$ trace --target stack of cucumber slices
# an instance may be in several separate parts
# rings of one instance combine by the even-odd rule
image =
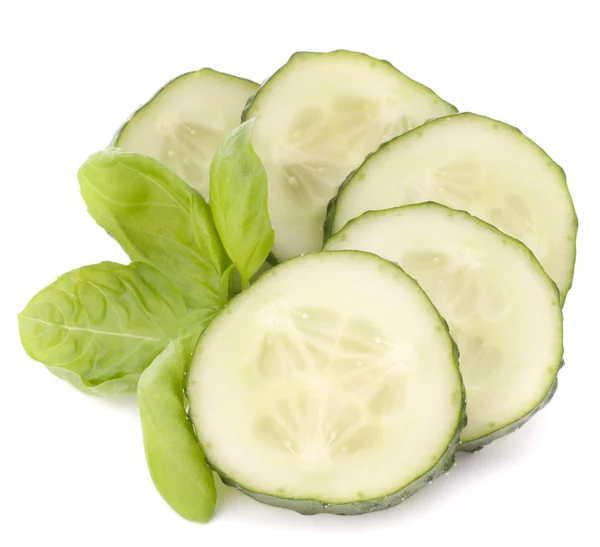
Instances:
[[[563,354],[562,307],[573,280],[577,220],[563,171],[545,152],[513,126],[476,114],[463,113],[386,62],[360,53],[337,51],[329,53],[298,53],[261,85],[205,68],[171,81],[123,125],[108,150],[92,155],[78,172],[82,195],[93,218],[119,242],[134,262],[130,266],[102,263],[67,273],[34,297],[19,317],[21,337],[27,353],[79,388],[101,394],[137,390],[148,465],[158,491],[184,518],[204,522],[213,514],[216,496],[211,467],[225,483],[260,501],[304,513],[356,514],[393,507],[453,467],[456,451],[474,451],[520,427],[553,398]]]

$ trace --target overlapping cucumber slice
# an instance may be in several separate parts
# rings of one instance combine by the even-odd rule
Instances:
[[[226,481],[263,502],[309,514],[320,512],[354,514],[381,509],[397,504],[449,468],[464,420],[463,388],[456,361],[455,346],[441,317],[419,286],[397,266],[371,254],[358,252],[322,252],[288,261],[270,270],[218,315],[202,335],[191,364],[187,388],[191,418],[208,461]]]
[[[350,220],[365,212],[427,201],[434,201],[456,209],[466,210],[526,244],[558,286],[563,304],[572,282],[575,259],[575,243],[577,220],[563,170],[541,149],[514,127],[479,115],[463,113],[437,119],[390,141],[365,160],[358,170],[349,176],[336,198],[330,205],[325,236],[338,232]]]
[[[257,90],[259,84],[206,68],[180,76],[167,84],[144,105],[134,113],[120,129],[113,140],[112,145],[152,157],[172,170],[207,199],[209,195],[209,171],[212,158],[227,133],[239,124],[242,110],[249,97]]]
[[[269,175],[269,209],[275,233],[274,257],[280,261],[322,248],[324,222],[327,204],[349,172],[359,166],[366,155],[374,150],[384,141],[422,124],[428,119],[452,113],[457,110],[427,88],[407,77],[388,63],[363,54],[346,51],[337,51],[329,53],[297,53],[262,86],[250,102],[244,114],[244,119],[255,118],[253,144]]]
[[[425,203],[386,210],[369,212],[352,221],[325,244],[326,250],[343,250],[354,249],[371,252],[397,263],[420,284],[449,325],[460,352],[460,368],[466,388],[468,424],[460,436],[465,450],[474,450],[521,425],[546,403],[554,392],[557,373],[562,360],[562,313],[557,289],[534,256],[523,244],[471,215],[431,203]]]

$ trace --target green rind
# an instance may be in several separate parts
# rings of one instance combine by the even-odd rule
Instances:
[[[155,99],[165,92],[169,90],[172,85],[177,83],[181,83],[181,80],[185,79],[191,76],[202,75],[208,75],[222,77],[222,78],[235,80],[255,88],[259,88],[259,84],[248,79],[242,78],[229,74],[220,72],[210,68],[204,68],[199,70],[187,72],[172,79],[160,88],[157,92],[152,95],[150,99],[135,110],[116,132],[111,141],[108,147],[119,147],[118,143],[124,131],[131,121],[144,111],[151,106]]]
[[[292,54],[288,61],[271,76],[263,82],[254,94],[250,96],[242,112],[241,120],[245,121],[253,116],[251,110],[261,97],[260,96],[266,87],[278,78],[283,73],[287,71],[292,63],[300,57],[321,56],[327,56],[331,57],[340,56],[350,56],[354,57],[359,56],[363,57],[372,62],[385,64],[391,70],[399,74],[404,78],[428,94],[436,98],[438,102],[443,103],[456,112],[458,112],[457,108],[440,97],[430,88],[418,82],[407,76],[391,64],[389,61],[375,58],[367,54],[343,49],[339,49],[328,52],[318,52],[300,51]]]
[[[234,480],[215,468],[225,485],[235,488],[252,498],[262,503],[273,506],[292,510],[304,515],[313,515],[323,513],[351,516],[387,509],[399,504],[413,495],[437,478],[446,473],[453,467],[455,460],[455,454],[459,443],[460,431],[466,424],[466,414],[463,407],[461,418],[462,422],[446,451],[434,466],[421,476],[405,487],[389,495],[383,497],[343,504],[330,504],[321,502],[317,500],[286,498],[281,498],[256,492],[238,484]]]
[[[422,91],[436,99],[434,101],[446,105],[450,111],[459,112],[455,106],[439,97],[432,89],[409,77],[398,69],[387,60],[375,58],[367,54],[348,50],[340,49],[327,52],[318,52],[300,51],[291,55],[287,62],[268,78],[262,82],[254,94],[249,97],[242,112],[241,119],[241,123],[253,117],[252,109],[260,100],[262,95],[269,85],[275,81],[290,68],[294,61],[301,57],[320,56],[358,56],[363,57],[374,63],[380,63],[387,65],[388,69],[398,74],[408,82],[417,87]],[[268,262],[275,265],[281,262],[272,251],[268,258]],[[327,209],[327,216],[329,213],[329,206]],[[327,227],[327,219],[324,227]]]
[[[323,233],[323,245],[325,245],[329,239],[341,231],[346,226],[355,219],[353,219],[346,224],[342,229],[337,232],[333,233],[333,224],[335,219],[335,215],[337,211],[338,202],[343,192],[349,185],[354,177],[373,155],[400,137],[423,126],[419,126],[383,143],[375,150],[366,156],[361,165],[354,170],[350,172],[341,184],[335,196],[330,201],[327,206],[326,214]],[[431,122],[425,122],[426,124]]]
[[[368,211],[350,221],[338,232],[328,239],[332,241],[339,237],[344,237],[343,232],[349,227],[361,221],[361,219],[397,211],[415,208],[437,208],[445,210],[451,213],[469,217],[486,227],[503,238],[508,242],[517,247],[528,256],[532,263],[554,289],[560,302],[560,292],[552,279],[548,276],[538,260],[529,248],[520,241],[507,234],[490,224],[466,211],[459,211],[434,202],[422,202],[424,203],[413,204],[381,210]],[[564,364],[563,355],[564,349],[562,335],[559,340],[560,343],[558,365],[551,385],[541,401],[537,403],[520,418],[513,422],[495,431],[478,438],[461,443],[457,451],[474,452],[482,448],[486,445],[518,429],[549,403],[557,388],[557,375]],[[559,312],[561,316],[561,326],[562,324],[562,311],[559,307]],[[326,244],[323,251],[327,251]],[[449,325],[444,321],[447,327]]]
[[[570,281],[565,291],[559,293],[562,306],[565,302],[566,296],[572,286],[574,273],[576,253],[576,239],[578,228],[578,220],[571,195],[569,191],[564,170],[536,143],[523,134],[521,130],[513,126],[485,116],[469,112],[462,112],[433,119],[418,127],[412,129],[383,143],[374,151],[366,156],[362,164],[348,175],[340,186],[336,195],[328,204],[324,228],[324,243],[334,235],[333,228],[338,205],[344,191],[350,186],[362,169],[366,166],[373,156],[380,151],[396,144],[402,139],[407,140],[417,136],[420,130],[430,125],[443,123],[450,118],[459,117],[473,117],[487,121],[492,125],[496,124],[516,133],[524,139],[548,160],[549,164],[554,167],[562,180],[566,196],[567,196],[574,219],[572,245],[573,262],[570,268]]]
[[[523,417],[515,422],[506,426],[501,429],[481,438],[459,444],[457,451],[472,453],[482,449],[486,445],[515,431],[521,427],[548,404],[553,397],[558,387],[558,381],[556,377],[553,383],[541,403]],[[564,366],[564,359],[559,367]]]
[[[202,440],[198,436],[198,441],[204,452],[209,465],[221,478],[223,483],[238,490],[261,503],[295,511],[304,515],[327,513],[341,515],[357,515],[386,509],[399,504],[448,471],[453,467],[457,448],[460,442],[460,435],[467,423],[466,404],[466,392],[459,369],[459,349],[450,334],[448,324],[438,311],[416,280],[396,264],[371,253],[360,251],[322,251],[318,253],[312,253],[312,256],[342,252],[371,256],[401,272],[419,288],[442,323],[452,346],[452,359],[460,381],[460,410],[455,429],[445,451],[433,466],[420,476],[397,491],[375,498],[345,503],[330,503],[312,499],[279,497],[255,491],[221,470],[211,460],[202,444]],[[275,266],[262,275],[252,287],[232,299],[225,308],[218,313],[201,335],[196,346],[196,353],[201,345],[204,337],[218,322],[219,315],[225,312],[229,306],[255,286],[262,284],[279,266]],[[311,254],[292,258],[282,263],[283,268],[297,260],[302,260]],[[191,420],[191,408],[188,412]]]

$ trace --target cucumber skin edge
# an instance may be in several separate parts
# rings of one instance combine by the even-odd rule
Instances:
[[[438,98],[440,102],[446,104],[449,108],[454,110],[454,114],[459,112],[457,107],[441,98],[437,93],[430,88],[406,75],[398,69],[389,61],[373,57],[365,53],[342,49],[324,52],[298,51],[291,55],[288,61],[262,82],[253,94],[249,96],[243,109],[241,115],[241,123],[248,121],[250,112],[256,100],[265,87],[285,70],[295,57],[302,55],[320,56],[347,55],[357,55],[365,57],[373,61],[383,63],[390,69],[398,73],[418,87],[433,96]],[[367,155],[361,164],[356,167],[347,177],[342,183],[335,195],[330,201],[327,207],[325,224],[324,243],[332,233],[330,225],[328,234],[328,221],[330,213],[330,207],[351,177],[360,169],[366,159],[390,141],[387,141],[379,145],[377,149]],[[276,265],[281,262],[271,251],[268,260],[271,264]]]
[[[435,466],[426,473],[396,493],[376,499],[339,504],[328,504],[316,500],[281,498],[251,491],[239,485],[235,481],[223,474],[217,472],[225,485],[235,488],[255,500],[265,504],[285,509],[289,509],[306,516],[325,513],[347,516],[358,515],[390,508],[404,501],[437,478],[447,472],[454,466],[456,449],[459,435],[455,437],[442,457]]]
[[[392,141],[387,141],[382,143],[373,151],[367,155],[359,166],[348,174],[339,187],[334,196],[329,202],[327,206],[323,232],[323,245],[325,245],[330,238],[338,232],[333,233],[333,226],[335,218],[338,200],[342,193],[349,184],[353,178],[361,169],[368,159]]]
[[[335,514],[342,516],[358,515],[383,510],[396,506],[410,497],[429,484],[435,479],[447,473],[455,464],[455,454],[459,445],[460,433],[466,424],[466,401],[463,390],[463,397],[458,425],[454,435],[445,452],[435,465],[422,475],[403,488],[394,493],[378,498],[341,504],[327,503],[316,500],[304,499],[282,498],[252,491],[236,483],[234,479],[221,472],[209,462],[210,466],[217,472],[225,485],[235,488],[250,497],[262,503],[273,506],[292,510],[300,514],[308,516],[323,513]]]
[[[207,67],[201,69],[189,71],[172,78],[161,87],[146,101],[137,107],[122,124],[114,134],[109,144],[109,147],[119,147],[118,143],[124,131],[131,121],[147,107],[151,105],[157,97],[174,83],[179,80],[192,74],[205,73],[217,74],[217,75],[235,79],[259,87],[259,84],[251,80],[215,70]],[[250,97],[254,97],[254,93],[250,96]]]
[[[542,401],[538,405],[522,418],[510,424],[483,437],[462,443],[458,446],[457,450],[461,452],[472,453],[476,452],[480,450],[490,443],[507,435],[515,431],[521,427],[548,404],[551,400],[556,392],[558,385],[558,380],[555,378],[546,395]],[[562,360],[559,369],[564,365],[564,360]]]
[[[553,380],[544,398],[531,410],[524,416],[516,421],[509,424],[482,437],[459,444],[457,451],[472,453],[478,451],[488,444],[513,432],[521,427],[548,404],[556,392],[558,384],[558,374],[564,365],[562,338],[561,343],[560,362]],[[349,226],[359,221],[363,217],[380,214],[390,211],[415,208],[432,207],[443,209],[465,215],[474,219],[479,223],[486,225],[488,229],[515,243],[526,251],[530,258],[544,274],[555,290],[560,304],[562,304],[561,294],[553,280],[546,274],[536,257],[526,245],[517,239],[504,233],[493,225],[473,215],[467,211],[456,210],[437,203],[429,201],[374,211],[368,211],[351,220],[335,234],[330,234],[324,241],[324,250],[328,250],[326,244],[328,240],[340,234]],[[448,331],[448,323],[442,318]],[[349,175],[348,180],[353,176],[354,172]],[[562,318],[562,307],[560,311]],[[335,197],[330,204],[336,199]],[[417,284],[417,280],[413,278]]]
[[[548,159],[560,172],[570,202],[574,217],[573,234],[573,262],[571,266],[570,281],[564,290],[559,292],[561,307],[565,305],[566,297],[573,284],[577,252],[577,246],[576,241],[579,223],[572,197],[569,190],[565,172],[541,147],[516,127],[504,122],[478,114],[470,112],[459,112],[428,120],[423,124],[381,143],[375,150],[365,156],[361,164],[354,170],[348,174],[327,206],[323,234],[323,245],[331,237],[342,230],[344,226],[334,233],[333,228],[337,207],[337,203],[343,192],[357,174],[365,165],[370,158],[384,147],[403,137],[407,136],[433,122],[440,122],[455,117],[459,118],[472,117],[481,118],[493,123],[499,124],[507,129],[517,133],[523,137]]]
[[[235,489],[264,504],[292,510],[304,515],[312,515],[322,513],[341,515],[358,515],[390,508],[401,503],[437,478],[448,472],[455,464],[455,455],[460,442],[460,434],[467,424],[467,410],[466,391],[459,367],[459,348],[450,333],[448,323],[439,313],[417,281],[396,264],[371,253],[359,251],[342,251],[343,252],[369,255],[400,270],[404,275],[411,279],[427,299],[440,320],[451,344],[452,359],[458,378],[460,389],[460,408],[454,432],[443,454],[433,466],[420,476],[396,492],[375,498],[338,504],[309,499],[287,498],[256,492],[236,482],[234,478],[226,474],[213,464],[204,448],[192,419],[191,407],[192,403],[188,395],[189,404],[188,415],[195,430],[198,442],[204,451],[207,463],[219,476],[224,484]],[[202,339],[214,323],[214,319],[201,334],[197,343],[195,353],[200,345]],[[308,255],[291,258],[283,264],[305,259]],[[273,271],[269,270],[256,281],[263,282]],[[339,251],[321,251],[310,255],[332,254]],[[235,297],[219,313],[224,313]],[[187,396],[187,384],[183,390]],[[190,370],[195,359],[191,359]]]
[[[242,111],[241,122],[247,121],[251,108],[254,104],[255,100],[266,85],[272,81],[298,56],[341,56],[346,55],[363,57],[373,62],[378,62],[387,65],[388,68],[393,70],[421,89],[438,98],[439,101],[447,105],[456,112],[458,112],[458,108],[443,99],[438,95],[432,89],[408,76],[393,65],[390,61],[373,57],[368,54],[351,50],[343,49],[334,50],[325,52],[305,51],[298,51],[292,54],[289,59],[270,76],[265,79],[260,85],[256,92],[249,97]]]
[[[256,492],[239,484],[231,477],[223,472],[206,457],[207,463],[219,476],[224,484],[236,489],[259,502],[276,507],[292,510],[300,514],[308,516],[323,513],[334,514],[344,516],[358,515],[383,510],[396,506],[413,495],[436,479],[448,472],[455,464],[455,456],[460,443],[460,436],[462,431],[467,424],[467,411],[466,390],[459,369],[459,348],[450,334],[448,324],[442,316],[437,313],[448,335],[452,345],[452,359],[459,374],[461,394],[461,405],[456,428],[452,437],[444,453],[433,467],[404,487],[393,493],[378,498],[338,504],[322,502],[317,500],[279,497],[272,495]],[[400,269],[398,265],[391,263]]]

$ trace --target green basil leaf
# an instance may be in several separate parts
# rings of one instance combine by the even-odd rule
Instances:
[[[202,450],[197,441],[192,425],[187,417],[184,405],[183,392],[184,377],[191,355],[184,345],[177,341],[170,343],[167,347],[144,372],[138,385],[138,402],[147,462],[151,477],[157,490],[168,504],[178,513],[186,519],[199,522],[207,522],[213,514],[216,501],[216,493],[213,474],[206,462]]]
[[[182,317],[178,325],[177,338],[190,354],[193,352],[196,346],[198,339],[204,328],[212,319],[215,315],[215,312],[206,308],[197,308],[192,310]]]
[[[134,391],[141,373],[164,348],[170,340],[184,330],[190,344],[195,343],[193,324],[199,320],[189,315],[185,301],[170,281],[154,268],[144,263],[134,263],[127,266],[110,262],[104,262],[84,267],[66,273],[36,295],[19,315],[19,326],[21,341],[26,351],[32,358],[45,364],[51,372],[83,390],[103,394]]]
[[[235,129],[226,136],[224,143],[214,156],[210,170],[210,204],[215,224],[227,253],[240,273],[243,285],[247,285],[250,279],[258,270],[265,261],[273,245],[274,235],[268,211],[268,182],[266,172],[260,159],[253,149],[251,142],[252,129],[254,120],[249,120]]]
[[[116,149],[109,149],[90,156],[80,169],[78,175],[81,192],[91,216],[116,239],[132,260],[149,263],[167,276],[185,297],[190,307],[206,307],[216,311],[226,304],[229,296],[228,277],[224,275],[230,263],[221,243],[213,221],[210,209],[200,194],[190,187],[180,178],[155,160],[145,156]]]

